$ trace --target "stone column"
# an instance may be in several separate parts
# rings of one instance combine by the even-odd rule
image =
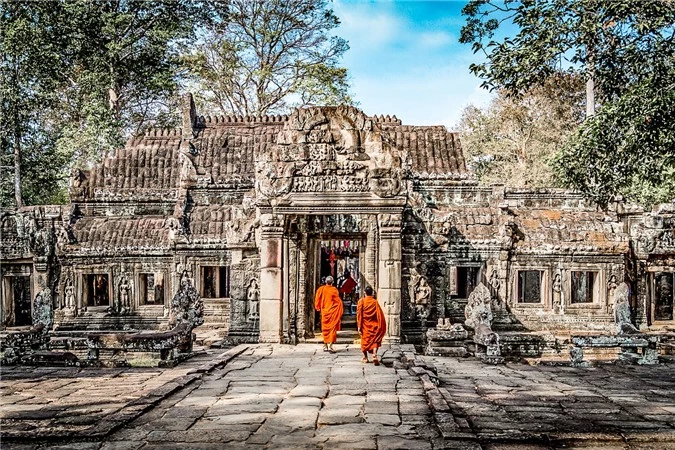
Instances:
[[[401,331],[401,259],[402,255],[401,248],[401,215],[386,215],[378,215],[379,231],[379,249],[377,298],[385,313],[387,324],[387,334],[383,342],[390,343],[399,343]]]
[[[283,327],[282,323],[283,305],[282,258],[283,250],[282,243],[283,229],[280,217],[265,213],[261,218],[262,225],[260,249],[260,335],[260,342],[278,343],[282,342],[282,333]]]

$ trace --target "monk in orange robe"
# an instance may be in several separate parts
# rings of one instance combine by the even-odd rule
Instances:
[[[320,287],[317,291],[315,297],[315,309],[321,312],[321,323],[324,346],[323,350],[335,353],[333,346],[337,339],[337,333],[341,328],[341,319],[343,312],[343,305],[337,289],[333,284],[333,279],[331,275],[326,278],[326,284]]]
[[[361,335],[361,349],[364,356],[362,360],[363,363],[368,363],[368,353],[373,353],[373,364],[379,365],[377,351],[381,344],[386,332],[386,323],[384,314],[378,302],[373,296],[373,290],[369,285],[364,289],[366,296],[359,300],[357,306],[357,324],[358,330]]]

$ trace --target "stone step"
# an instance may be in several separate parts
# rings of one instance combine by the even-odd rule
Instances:
[[[360,344],[360,336],[357,331],[353,330],[342,330],[337,333],[337,344]],[[308,339],[304,342],[319,344],[323,343],[322,333],[317,333],[314,338]]]

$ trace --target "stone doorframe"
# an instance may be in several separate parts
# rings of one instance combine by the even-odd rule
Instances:
[[[307,327],[311,324],[301,318],[308,316],[309,312],[300,310],[309,306],[313,284],[306,281],[312,274],[306,268],[315,261],[307,261],[309,237],[303,230],[292,230],[287,219],[291,216],[315,216],[337,214],[371,216],[375,229],[368,233],[367,244],[375,272],[372,277],[376,282],[377,297],[385,313],[387,324],[386,343],[400,343],[401,285],[401,245],[402,205],[396,207],[377,210],[365,207],[342,210],[336,208],[317,210],[284,208],[280,211],[261,210],[260,275],[260,342],[279,343],[283,342],[294,343],[306,337]],[[298,264],[294,271],[289,262]]]

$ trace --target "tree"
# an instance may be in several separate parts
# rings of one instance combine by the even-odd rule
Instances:
[[[472,105],[465,108],[459,126],[463,147],[470,165],[478,179],[485,184],[501,183],[513,186],[532,186],[537,187],[550,186],[556,183],[551,166],[551,158],[558,152],[568,136],[575,130],[581,120],[580,107],[583,103],[583,80],[576,76],[560,73],[550,78],[543,86],[534,88],[517,97],[510,97],[500,92],[486,108],[480,109]]]
[[[562,70],[578,74],[593,81],[595,98],[599,105],[596,116],[588,117],[557,157],[554,165],[556,174],[562,183],[582,191],[586,195],[602,205],[618,194],[646,204],[675,198],[675,188],[672,178],[675,168],[674,143],[675,117],[667,105],[672,105],[675,87],[675,5],[672,0],[552,0],[545,2],[506,0],[499,2],[488,0],[473,0],[466,5],[463,11],[467,19],[460,40],[472,44],[475,52],[484,52],[485,62],[471,65],[471,70],[485,80],[483,86],[493,89],[501,89],[509,95],[518,95],[534,86],[540,86],[555,72]],[[519,29],[515,37],[496,38],[500,25],[511,22]]]
[[[1,38],[0,88],[2,107],[0,138],[3,168],[9,164],[9,154],[13,156],[13,175],[0,178],[0,194],[3,205],[65,200],[65,182],[70,166],[88,164],[120,145],[128,135],[137,133],[149,124],[173,120],[171,103],[177,96],[178,42],[192,36],[196,25],[206,20],[204,4],[188,0],[104,0],[60,0],[51,2],[0,2]],[[14,191],[14,201],[10,200],[10,190]]]
[[[197,97],[207,112],[225,114],[254,115],[283,112],[290,106],[300,106],[315,103],[328,104],[351,103],[348,91],[347,70],[338,66],[338,61],[348,48],[345,40],[327,34],[340,23],[332,10],[328,9],[326,0],[232,0],[227,3],[226,21],[206,32],[193,51],[183,58]]]
[[[52,136],[45,123],[45,111],[56,103],[55,89],[63,79],[60,72],[63,66],[62,53],[67,45],[55,26],[60,12],[59,6],[40,2],[1,2],[0,8],[0,143],[2,150],[0,163],[3,175],[0,180],[0,191],[3,205],[23,206],[25,201],[23,187],[26,181],[22,176],[29,170],[44,173],[41,169],[48,167],[47,161],[40,157],[42,145],[51,140]]]
[[[60,112],[62,131],[58,144],[63,151],[72,153],[80,165],[86,164],[121,145],[126,137],[139,133],[150,125],[168,125],[176,122],[177,75],[179,64],[179,44],[194,36],[195,29],[206,19],[204,5],[190,0],[137,0],[117,1],[64,0],[68,15],[66,21],[61,25],[63,30],[70,30],[70,59],[68,69],[68,82],[61,87],[60,94],[64,101]]]

